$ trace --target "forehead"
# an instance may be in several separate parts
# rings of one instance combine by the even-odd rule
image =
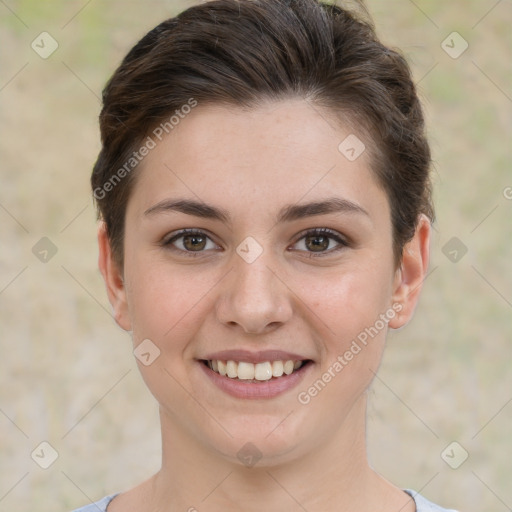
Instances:
[[[370,169],[370,157],[363,144],[363,136],[355,133],[322,110],[303,100],[287,100],[269,103],[249,109],[231,106],[199,105],[173,125],[159,140],[153,135],[155,146],[144,159],[139,167],[136,183],[129,205],[138,215],[156,203],[169,197],[185,196],[213,204],[227,204],[238,207],[250,207],[254,213],[259,207],[266,209],[286,203],[300,202],[301,198],[312,201],[336,194],[361,204],[381,203],[385,197],[376,182]]]

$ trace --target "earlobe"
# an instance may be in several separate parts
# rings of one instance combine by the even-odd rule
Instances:
[[[417,304],[422,287],[423,282],[427,274],[429,260],[431,224],[429,219],[423,214],[421,214],[413,239],[406,244],[403,251],[401,264],[395,274],[392,302],[397,313],[395,317],[389,323],[389,327],[396,329],[402,327],[409,322],[412,317]]]
[[[127,303],[125,286],[122,273],[113,258],[111,248],[106,229],[105,223],[101,222],[99,226],[97,235],[98,239],[99,254],[98,265],[105,282],[108,297],[113,310],[113,317],[121,328],[127,331],[131,331],[131,325]]]

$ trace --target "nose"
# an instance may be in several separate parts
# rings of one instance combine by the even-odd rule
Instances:
[[[274,330],[288,321],[293,315],[292,293],[286,285],[286,279],[282,278],[275,262],[266,256],[266,250],[254,261],[249,263],[237,255],[234,256],[234,265],[223,284],[216,306],[217,319],[225,325],[238,328],[245,333],[256,334],[262,334]]]

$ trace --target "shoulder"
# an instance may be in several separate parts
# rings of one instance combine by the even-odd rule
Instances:
[[[429,501],[421,495],[413,490],[405,489],[404,491],[414,499],[416,506],[417,512],[458,512],[452,509],[445,509]],[[99,501],[75,510],[74,512],[106,512],[107,507],[117,494],[107,496]]]
[[[408,489],[403,490],[412,497],[415,501],[416,507],[417,512],[458,512],[452,509],[446,509],[439,506],[429,501],[421,495],[415,491]]]
[[[75,510],[72,512],[106,512],[107,506],[114,498],[118,494],[113,494],[105,497],[99,501],[90,504]]]

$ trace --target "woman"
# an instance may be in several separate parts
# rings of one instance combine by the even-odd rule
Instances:
[[[161,471],[134,489],[109,497],[79,510],[117,512],[255,510],[422,512],[442,509],[413,491],[399,489],[377,474],[368,463],[365,442],[366,394],[381,361],[387,330],[403,327],[412,317],[428,266],[432,209],[429,176],[430,154],[420,105],[406,60],[377,40],[371,24],[345,9],[307,0],[216,0],[193,7],[149,32],[128,54],[105,88],[101,116],[102,149],[92,175],[92,188],[99,207],[99,263],[117,324],[133,335],[134,351],[144,380],[160,406],[163,454]]]

